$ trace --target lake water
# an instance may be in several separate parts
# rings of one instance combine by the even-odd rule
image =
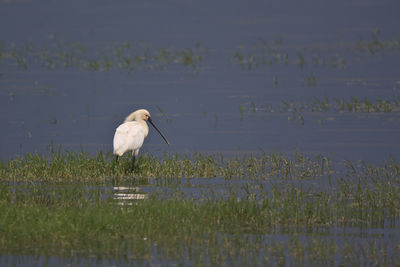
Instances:
[[[398,1],[336,1],[332,4],[318,1],[297,1],[273,3],[258,1],[243,2],[239,1],[157,1],[138,3],[122,1],[70,1],[63,3],[51,1],[1,1],[0,22],[2,53],[0,72],[0,119],[2,124],[0,150],[0,158],[7,159],[30,152],[44,152],[50,143],[75,151],[111,150],[114,130],[130,112],[140,108],[147,108],[172,144],[169,148],[152,128],[143,148],[151,153],[172,152],[221,152],[228,155],[234,153],[283,152],[298,150],[313,154],[322,154],[336,158],[362,159],[376,161],[399,155],[400,122],[398,109],[391,112],[320,112],[300,111],[302,118],[292,109],[286,109],[282,103],[293,101],[296,105],[312,103],[317,98],[323,101],[326,97],[333,106],[337,98],[350,102],[356,97],[360,102],[366,99],[374,103],[378,100],[398,101],[400,88],[400,60]],[[98,61],[101,67],[88,67],[84,63],[68,64],[65,54],[80,50],[70,48],[75,45],[86,52],[75,55],[75,60]],[[147,53],[150,59],[123,67],[123,60],[138,56],[145,59]],[[192,65],[182,59],[185,52],[202,58]],[[160,48],[172,54],[168,62],[161,57]],[[264,112],[264,104],[274,106],[274,112]],[[118,49],[123,45],[130,48],[121,48],[124,57],[117,60]],[[107,70],[105,57],[115,61]]]

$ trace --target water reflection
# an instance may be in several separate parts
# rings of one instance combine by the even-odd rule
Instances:
[[[113,198],[120,201],[118,201],[118,205],[131,205],[133,204],[135,200],[141,200],[148,199],[148,194],[140,191],[140,187],[130,187],[118,186],[114,186],[113,189]]]

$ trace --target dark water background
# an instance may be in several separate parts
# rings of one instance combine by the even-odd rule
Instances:
[[[302,122],[292,110],[277,111],[283,102],[310,103],[316,99],[328,99],[334,105],[334,99],[385,100],[399,100],[400,84],[400,15],[400,2],[395,0],[373,1],[318,1],[314,0],[292,1],[120,1],[0,1],[0,27],[3,56],[0,60],[0,158],[7,159],[27,153],[44,152],[50,143],[74,151],[111,151],[114,130],[130,112],[140,108],[147,108],[172,144],[169,148],[152,129],[143,149],[155,154],[165,152],[221,152],[227,154],[242,153],[302,151],[313,154],[321,153],[334,158],[379,161],[400,155],[399,149],[400,119],[398,110],[386,113],[348,112],[301,112]],[[172,51],[193,51],[202,59],[192,65],[170,62],[159,69],[156,61],[131,70],[121,67],[97,69],[63,65],[61,60],[56,66],[49,67],[44,60],[37,59],[41,50],[57,54],[57,47],[55,39],[66,45],[77,43],[86,49],[86,57],[101,61],[104,53],[112,56],[121,44],[130,44],[129,56],[143,55],[144,51],[155,53],[161,49]],[[272,50],[280,52],[281,61],[271,64],[253,63]],[[15,58],[5,56],[14,45],[27,65],[18,64]],[[265,112],[260,108],[265,102],[275,107],[275,112]],[[392,40],[394,45],[382,47],[373,46],[376,38],[380,44]],[[239,62],[237,52],[244,56],[244,60]],[[286,64],[281,60],[285,52],[287,56]],[[331,63],[316,64],[317,60]],[[373,51],[368,51],[368,44],[372,45]]]

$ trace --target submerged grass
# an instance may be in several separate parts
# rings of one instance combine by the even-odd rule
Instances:
[[[83,257],[116,258],[132,263],[147,262],[192,265],[252,265],[256,264],[283,265],[287,264],[314,265],[329,263],[333,265],[347,264],[350,258],[355,265],[395,265],[400,263],[397,230],[400,224],[400,165],[393,159],[380,166],[375,166],[362,162],[347,161],[339,165],[322,156],[310,158],[301,153],[286,156],[279,154],[264,154],[256,156],[241,155],[227,160],[220,155],[206,155],[202,154],[165,156],[159,158],[144,154],[138,160],[138,171],[131,175],[125,171],[129,168],[129,158],[124,159],[119,166],[115,164],[112,155],[101,153],[95,156],[82,153],[58,152],[49,156],[33,155],[1,163],[0,204],[0,253],[43,255],[57,255],[63,257]],[[210,177],[225,176],[225,187],[227,194],[219,194],[216,187],[202,188],[201,196],[195,198],[176,194],[165,197],[162,188],[170,186],[169,179],[183,177]],[[134,183],[140,178],[155,177],[161,190],[150,192],[147,200],[134,201],[129,205],[119,206],[119,201],[113,197],[112,184]],[[176,183],[176,193],[183,192],[191,182],[189,178],[184,186]],[[234,185],[238,178],[242,182],[238,188]],[[385,234],[373,234],[378,230]]]
[[[352,97],[351,99],[327,98],[322,99],[315,97],[310,101],[305,102],[283,101],[282,100],[279,106],[275,107],[271,104],[267,103],[258,106],[252,102],[246,105],[254,107],[247,110],[251,110],[254,112],[258,111],[271,112],[288,112],[292,110],[296,110],[300,112],[347,112],[382,113],[400,112],[400,102],[396,99],[387,100],[379,99],[373,101],[366,98],[360,99],[362,98]]]
[[[8,60],[13,64],[25,70],[34,65],[42,66],[48,69],[69,68],[77,68],[82,70],[101,71],[121,70],[130,73],[139,70],[162,70],[168,66],[175,65],[187,67],[195,70],[199,68],[206,50],[197,42],[193,45],[187,48],[180,49],[170,48],[156,48],[147,44],[133,43],[127,41],[115,44],[109,46],[99,45],[90,46],[82,43],[62,41],[54,35],[50,35],[51,44],[48,47],[36,46],[32,44],[20,45],[13,43],[5,44],[0,42],[0,62],[3,60]]]
[[[324,44],[318,43],[308,46],[293,49],[293,46],[286,44],[285,40],[280,37],[270,40],[266,40],[262,38],[258,38],[252,45],[242,45],[237,47],[232,56],[232,61],[237,64],[243,69],[248,70],[256,69],[268,66],[296,66],[301,70],[307,67],[321,67],[335,69],[345,69],[349,63],[355,59],[348,55],[349,51],[355,54],[361,53],[371,55],[382,55],[386,53],[398,52],[400,48],[400,38],[386,39],[382,39],[380,29],[374,29],[368,38],[362,38],[357,42],[344,45],[343,42],[338,42],[332,41]]]
[[[53,196],[58,201],[50,202],[37,201],[37,192],[25,192],[26,198],[14,198],[10,192],[3,187],[1,191],[0,216],[0,252],[5,253],[25,253],[67,256],[75,253],[81,256],[122,257],[149,260],[155,257],[168,259],[182,264],[189,263],[216,265],[226,264],[231,261],[246,264],[253,264],[263,260],[267,263],[305,260],[315,264],[327,261],[343,264],[347,257],[360,259],[354,263],[369,262],[369,257],[374,257],[377,263],[398,264],[399,249],[395,242],[379,239],[372,243],[373,247],[365,249],[365,242],[340,241],[333,237],[336,228],[342,228],[344,233],[348,227],[359,227],[361,234],[364,227],[385,225],[386,220],[398,219],[399,190],[390,189],[389,194],[396,190],[392,207],[394,212],[390,212],[386,200],[374,208],[370,202],[347,203],[348,199],[343,199],[343,194],[329,195],[323,194],[310,196],[310,192],[303,192],[289,187],[272,193],[261,200],[239,198],[234,195],[226,199],[196,201],[185,199],[178,199],[163,200],[156,198],[138,202],[131,206],[117,206],[114,200],[88,201],[82,189],[75,188],[69,193]],[[273,235],[292,236],[288,241],[283,238],[273,238]],[[382,194],[369,194],[371,198],[382,199]],[[397,224],[385,227],[390,229],[397,228]],[[380,213],[369,213],[372,207]],[[330,254],[332,250],[338,252],[334,255]],[[305,240],[296,240],[300,236]]]
[[[303,113],[330,113],[334,112],[339,113],[373,113],[377,114],[388,113],[398,113],[400,110],[400,103],[397,98],[391,99],[382,99],[370,100],[366,98],[360,99],[362,98],[353,97],[349,99],[329,98],[322,98],[314,97],[312,100],[303,102],[287,101],[282,100],[280,104],[274,105],[266,102],[261,104],[256,104],[253,102],[249,102],[239,105],[240,116],[240,120],[243,120],[244,116],[250,114],[258,112],[273,113],[284,113],[288,114],[288,120],[304,123],[305,119]]]

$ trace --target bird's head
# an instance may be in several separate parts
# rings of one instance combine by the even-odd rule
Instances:
[[[132,113],[127,117],[126,116],[125,122],[135,120],[135,121],[146,120],[150,120],[151,116],[148,110],[144,109],[139,109]]]
[[[169,141],[167,140],[161,132],[152,121],[151,118],[149,111],[148,111],[145,109],[139,109],[129,115],[125,120],[125,122],[134,120],[137,121],[148,121],[157,131],[168,145],[170,145]]]

